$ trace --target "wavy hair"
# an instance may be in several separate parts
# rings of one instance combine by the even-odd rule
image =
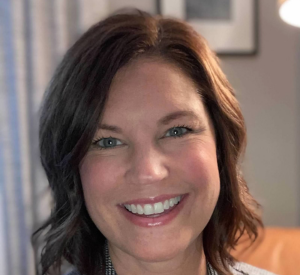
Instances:
[[[90,145],[105,105],[112,80],[120,68],[141,57],[158,58],[180,67],[195,83],[199,88],[203,102],[213,122],[216,135],[218,165],[221,183],[219,199],[211,218],[203,232],[203,242],[206,258],[219,274],[231,274],[229,266],[234,264],[235,260],[228,251],[235,247],[240,236],[245,232],[256,240],[258,227],[263,225],[258,213],[259,205],[249,193],[247,185],[240,171],[240,159],[246,146],[246,133],[244,120],[237,99],[231,86],[220,68],[218,59],[208,46],[204,38],[185,22],[179,20],[151,15],[138,9],[114,14],[94,25],[85,33],[78,40],[67,52],[64,58],[56,70],[45,94],[41,111],[39,134],[41,162],[46,173],[54,202],[50,217],[32,236],[44,233],[44,244],[41,255],[42,274],[46,274],[53,269],[60,275],[62,261],[66,260],[77,268],[81,274],[96,275],[105,274],[105,264],[103,250],[105,238],[91,220],[85,205],[79,172],[79,165]]]

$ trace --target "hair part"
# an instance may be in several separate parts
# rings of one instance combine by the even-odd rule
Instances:
[[[183,21],[154,16],[138,10],[131,12],[115,14],[92,26],[68,51],[56,71],[45,93],[40,120],[40,145],[41,161],[49,182],[53,197],[54,205],[50,217],[32,236],[45,232],[45,244],[41,258],[42,274],[46,274],[53,267],[60,275],[60,267],[64,258],[83,274],[96,275],[105,274],[104,248],[105,238],[92,221],[88,213],[85,205],[78,167],[90,145],[106,103],[111,83],[119,69],[140,58],[158,58],[175,65],[184,71],[195,83],[199,89],[199,94],[212,121],[216,137],[218,165],[221,183],[220,195],[216,207],[210,220],[203,232],[203,242],[206,258],[219,274],[231,274],[229,268],[235,261],[228,251],[236,245],[238,238],[246,231],[255,241],[258,226],[262,226],[262,222],[257,212],[259,206],[249,193],[247,185],[240,171],[239,163],[246,145],[246,131],[243,117],[233,90],[220,68],[218,59],[208,46],[205,40],[193,28]]]

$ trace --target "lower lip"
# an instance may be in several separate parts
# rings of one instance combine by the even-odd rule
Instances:
[[[157,217],[150,217],[140,216],[133,214],[121,206],[119,208],[122,214],[131,222],[136,225],[143,227],[150,227],[166,225],[176,218],[177,216],[184,206],[187,199],[188,195],[183,195],[182,199],[181,199],[180,203],[173,207],[173,209],[169,212],[165,214],[163,214]]]

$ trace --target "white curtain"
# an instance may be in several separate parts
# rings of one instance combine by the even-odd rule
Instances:
[[[55,68],[65,52],[79,36],[90,26],[104,17],[109,13],[108,0],[0,0],[0,158],[0,274],[19,275],[30,275],[36,273],[36,254],[31,247],[30,235],[50,213],[50,197],[47,191],[47,182],[40,164],[38,146],[38,119],[40,103],[46,87]]]

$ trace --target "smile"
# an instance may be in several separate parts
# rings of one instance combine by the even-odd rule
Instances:
[[[139,204],[125,204],[124,207],[129,211],[134,214],[143,215],[148,215],[159,214],[163,213],[167,210],[171,209],[181,201],[182,196],[176,196],[176,197],[163,201],[157,202],[153,204],[147,204],[143,205]]]
[[[182,195],[175,195],[172,197],[168,195],[164,195],[153,199],[140,199],[120,204],[118,208],[121,214],[129,221],[135,225],[143,227],[153,227],[166,225],[172,222],[183,210],[185,206],[189,196],[187,193]]]

